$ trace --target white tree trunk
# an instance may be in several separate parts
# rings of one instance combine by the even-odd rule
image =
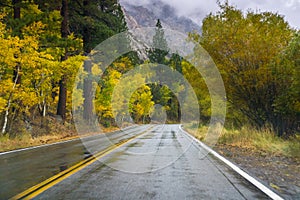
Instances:
[[[8,122],[9,110],[11,105],[11,101],[13,94],[13,92],[16,86],[19,75],[19,66],[17,69],[17,73],[15,78],[13,87],[9,97],[7,105],[4,119],[4,123],[2,129],[2,133],[3,135],[6,131],[7,126]]]
[[[46,115],[46,108],[47,110],[45,99],[43,102],[43,119]]]
[[[7,108],[5,113],[4,122],[2,129],[2,134],[4,134],[5,133],[8,121],[9,110],[10,106],[11,103],[9,102],[12,100],[9,99],[8,101]]]

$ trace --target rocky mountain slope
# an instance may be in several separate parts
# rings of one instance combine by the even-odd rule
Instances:
[[[201,27],[190,19],[183,16],[178,16],[174,8],[166,4],[159,0],[152,0],[148,3],[144,5],[140,4],[141,5],[134,5],[134,3],[129,0],[121,0],[120,3],[123,8],[128,26],[129,29],[144,27],[153,27],[156,25],[157,19],[160,19],[164,28],[176,30],[181,32],[185,32],[185,33],[194,31],[201,32]]]

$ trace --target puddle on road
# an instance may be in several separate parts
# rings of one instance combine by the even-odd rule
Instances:
[[[133,147],[142,147],[144,143],[142,142],[136,142],[132,143],[126,146],[128,147],[126,149]]]
[[[64,171],[64,170],[68,169],[68,166],[67,165],[63,165],[59,167],[60,172]]]
[[[172,139],[177,139],[176,134],[176,132],[172,130],[171,132],[172,134]]]

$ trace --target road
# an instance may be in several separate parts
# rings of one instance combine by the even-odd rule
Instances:
[[[128,131],[127,138],[138,133],[143,132],[139,137],[130,140],[107,153],[100,156],[95,161],[81,169],[71,175],[66,177],[54,184],[41,189],[34,195],[34,199],[268,199],[267,196],[224,164],[211,155],[205,156],[205,152],[199,144],[195,142],[184,132],[179,127],[179,125],[156,125],[151,128],[143,126]],[[87,139],[84,143],[85,149],[91,151],[97,149],[97,143],[101,143],[102,139],[97,138],[96,142],[91,139]],[[119,141],[118,137],[123,137],[121,133],[115,133],[111,137]],[[32,172],[33,177],[36,172]],[[81,145],[79,149],[83,150]],[[1,183],[3,187],[6,184]]]
[[[51,145],[47,145],[37,148],[30,148],[26,150],[4,153],[0,153],[0,199],[7,199],[43,181],[81,161],[91,156],[91,150],[93,154],[106,148],[111,145],[129,137],[142,131],[149,126],[142,126],[140,127],[133,127],[127,130],[117,132],[86,137],[81,140],[77,139],[70,141]],[[87,150],[82,141],[89,146],[90,150]]]

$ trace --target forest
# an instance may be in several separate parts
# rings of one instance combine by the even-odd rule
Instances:
[[[60,131],[73,127],[72,107],[85,111],[85,121],[90,119],[90,113],[95,109],[98,122],[105,127],[117,126],[112,107],[112,95],[115,87],[123,75],[136,67],[146,63],[161,64],[169,66],[171,70],[181,73],[192,86],[197,96],[202,125],[209,123],[211,112],[211,101],[206,84],[191,63],[178,55],[154,48],[147,50],[148,59],[142,59],[133,51],[115,60],[103,74],[99,83],[94,98],[88,91],[92,86],[88,79],[83,83],[85,89],[73,94],[73,87],[78,71],[92,72],[93,68],[85,62],[87,55],[99,44],[114,35],[127,30],[124,14],[117,0],[56,0],[52,1],[36,0],[1,0],[0,5],[0,108],[0,122],[1,134],[13,138],[23,134],[28,134],[32,137],[49,134],[58,127],[64,127]],[[299,133],[300,105],[300,31],[291,27],[278,13],[248,11],[246,14],[234,7],[227,4],[220,4],[219,12],[206,16],[202,25],[202,33],[193,32],[189,34],[189,39],[198,43],[209,53],[221,73],[226,90],[227,112],[225,127],[230,128],[239,128],[248,125],[258,130],[270,126],[277,136],[284,138],[293,137]],[[129,109],[130,115],[136,123],[148,123],[155,104],[161,105],[166,112],[166,123],[179,123],[181,117],[180,106],[175,94],[167,87],[157,82],[145,85],[134,92],[130,98]],[[156,32],[153,38],[153,44],[165,45],[164,30],[158,19],[156,26]],[[179,91],[184,94],[184,87]]]

